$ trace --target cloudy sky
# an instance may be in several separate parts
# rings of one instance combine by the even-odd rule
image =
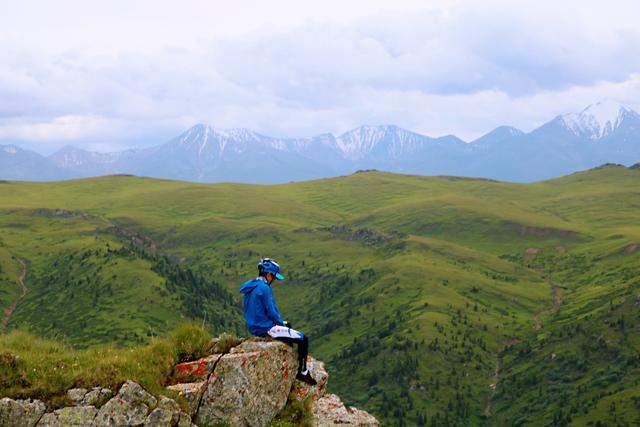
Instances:
[[[468,141],[504,123],[529,131],[560,113],[575,111],[607,97],[640,109],[640,4],[637,0],[579,1],[484,1],[272,0],[203,1],[125,0],[95,1],[81,0],[0,0],[0,143],[14,143],[46,154],[66,144],[102,151],[163,142],[196,123],[204,122],[220,128],[245,127],[273,136],[309,136],[324,132],[339,133],[363,124],[394,124],[432,136],[455,134]]]

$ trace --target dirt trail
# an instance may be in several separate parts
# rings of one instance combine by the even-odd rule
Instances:
[[[552,306],[548,309],[543,310],[535,314],[533,318],[534,326],[533,324],[533,329],[537,331],[543,328],[542,314],[552,311],[556,311],[559,310],[563,303],[563,296],[562,289],[556,285],[550,284],[552,295]]]
[[[537,331],[543,328],[543,323],[541,317],[541,313],[539,312],[534,315],[533,322],[534,322],[533,329]]]
[[[493,384],[489,385],[492,390],[487,399],[485,406],[484,413],[485,417],[490,417],[492,414],[492,404],[496,391],[498,387],[502,365],[502,359],[499,357],[497,357],[493,380],[494,380]]]
[[[26,294],[27,288],[25,284],[25,280],[27,269],[26,265],[24,261],[20,260],[20,262],[23,268],[18,278],[18,281],[21,287],[21,293],[19,297],[14,300],[10,307],[4,310],[4,317],[2,321],[1,329],[3,332],[6,331],[9,321],[19,302]]]
[[[563,296],[562,289],[556,285],[552,285],[553,305],[553,310],[557,310],[562,306],[563,302]]]

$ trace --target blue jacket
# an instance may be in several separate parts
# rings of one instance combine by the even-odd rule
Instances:
[[[271,287],[263,277],[258,278],[245,282],[240,289],[240,292],[244,294],[243,299],[244,315],[248,329],[253,335],[261,335],[266,334],[271,327],[278,325],[283,326],[284,322],[280,313],[276,305]]]

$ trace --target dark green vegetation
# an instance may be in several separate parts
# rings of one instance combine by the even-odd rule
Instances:
[[[226,184],[204,185],[121,176],[46,184],[0,183],[0,278],[8,287],[0,297],[4,309],[19,292],[20,261],[25,261],[27,291],[9,320],[9,329],[19,328],[81,346],[99,343],[136,344],[167,331],[189,318],[217,331],[242,331],[238,286],[253,275],[260,256],[272,256],[281,262],[288,280],[274,286],[284,316],[312,337],[312,353],[328,363],[331,387],[349,403],[371,411],[389,424],[428,424],[550,425],[577,424],[630,425],[638,420],[640,397],[639,331],[640,325],[640,170],[609,166],[533,185],[447,177],[422,177],[370,172],[332,179],[274,186]]]

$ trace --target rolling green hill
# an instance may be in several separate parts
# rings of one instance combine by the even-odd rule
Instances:
[[[41,336],[59,338],[79,347],[111,342],[129,346],[163,334],[189,318],[203,323],[213,330],[243,333],[238,286],[253,275],[258,258],[269,255],[280,262],[288,279],[274,286],[281,310],[296,327],[310,334],[313,353],[329,363],[332,387],[349,402],[370,411],[391,425],[546,425],[583,424],[630,425],[640,421],[640,298],[640,170],[611,165],[536,184],[512,184],[486,180],[449,177],[425,177],[369,172],[331,179],[271,186],[228,184],[198,184],[120,176],[52,183],[0,182],[0,309],[19,303],[6,319],[8,328],[26,329]],[[21,299],[20,275],[24,270],[27,292]]]

